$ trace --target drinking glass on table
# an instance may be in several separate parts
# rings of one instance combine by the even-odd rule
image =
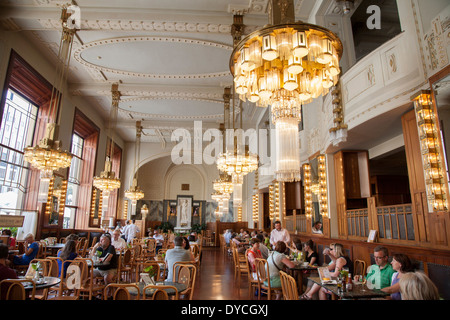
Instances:
[[[362,293],[363,292],[367,291],[365,289],[365,285],[367,281],[366,277],[362,276],[360,276],[359,281],[362,286],[361,289]]]

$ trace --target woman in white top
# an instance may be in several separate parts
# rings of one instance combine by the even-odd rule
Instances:
[[[267,259],[269,267],[270,284],[272,288],[281,288],[281,284],[280,273],[284,266],[291,268],[295,267],[295,264],[291,261],[289,259],[284,253],[287,247],[284,241],[278,241],[275,246],[275,250],[270,253]],[[280,298],[278,293],[277,295],[277,300]],[[266,285],[268,283],[263,283]]]

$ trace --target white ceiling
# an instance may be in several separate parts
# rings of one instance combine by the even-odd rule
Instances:
[[[224,87],[232,85],[232,77],[229,68],[229,60],[232,50],[231,27],[234,13],[244,12],[245,35],[268,23],[267,5],[269,0],[79,0],[72,3],[80,7],[81,29],[77,33],[73,46],[69,82],[69,93],[82,97],[101,114],[107,125],[111,107],[111,85],[118,82],[121,94],[117,127],[118,133],[124,141],[135,141],[137,120],[141,120],[144,128],[142,142],[160,142],[164,144],[170,142],[171,131],[181,127],[192,130],[195,120],[201,120],[203,129],[218,128],[223,119],[223,97]],[[0,0],[0,29],[23,33],[49,61],[55,64],[61,33],[60,17],[61,11],[60,6],[69,2],[58,0]],[[243,103],[243,128],[253,127],[266,110],[249,103]],[[309,15],[318,10],[318,4],[313,0],[294,0],[296,19],[308,22]],[[368,130],[369,125],[349,133],[348,143],[365,144],[361,139],[372,132],[372,137],[382,134],[374,121],[373,130]],[[332,4],[333,0],[322,0],[324,7]]]
[[[229,67],[229,60],[232,50],[231,26],[234,13],[244,12],[245,33],[249,33],[268,23],[267,6],[268,0],[124,0],[106,1],[78,0],[71,2],[80,8],[81,26],[73,45],[69,79],[69,93],[84,97],[105,119],[109,118],[111,106],[111,85],[118,81],[121,94],[117,130],[124,141],[135,141],[135,120],[143,120],[144,129],[143,142],[169,142],[171,131],[178,127],[193,128],[193,120],[203,120],[203,128],[218,128],[223,119],[223,89],[233,83]],[[71,1],[49,0],[1,0],[0,27],[5,30],[22,32],[45,57],[55,64],[61,33],[60,17],[61,11],[60,6]],[[244,104],[244,124],[255,124],[261,111],[250,104]],[[305,5],[311,8],[314,1],[296,1],[296,10],[306,16]]]

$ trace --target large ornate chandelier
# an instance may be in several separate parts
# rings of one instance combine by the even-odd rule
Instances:
[[[111,159],[113,158],[114,150],[113,130],[115,126],[117,119],[118,110],[118,106],[120,98],[120,93],[118,90],[118,84],[112,84],[112,105],[110,118],[109,133],[110,138],[111,136],[110,147],[106,158],[104,170],[99,176],[94,177],[93,182],[94,187],[102,190],[102,195],[105,196],[109,195],[110,191],[120,188],[121,184],[120,179],[116,178],[115,173],[112,169],[112,163]]]
[[[132,201],[132,205],[136,205],[137,201],[143,198],[144,198],[144,192],[139,188],[138,183],[138,171],[139,173],[138,167],[140,156],[140,143],[142,131],[141,121],[137,121],[136,124],[136,135],[135,158],[135,162],[134,169],[136,173],[135,172],[135,177],[133,179],[132,186],[126,191],[125,192],[125,197],[131,200]]]
[[[61,15],[62,29],[62,33],[59,48],[56,75],[57,78],[53,86],[48,119],[50,120],[46,125],[45,137],[34,147],[26,147],[24,150],[24,160],[30,163],[31,166],[41,171],[41,178],[49,180],[53,174],[53,171],[71,166],[72,154],[67,151],[61,151],[61,141],[58,141],[58,132],[59,126],[56,122],[58,105],[61,105],[60,115],[62,112],[62,106],[61,99],[62,95],[57,91],[56,86],[63,87],[63,82],[66,77],[69,64],[73,41],[74,36],[77,30],[68,22],[71,14],[67,12],[67,8],[63,6]]]
[[[271,106],[271,117],[276,129],[276,143],[278,147],[276,166],[277,181],[287,181],[300,180],[300,166],[298,136],[298,124],[301,119],[301,107],[323,94],[328,93],[328,89],[337,83],[340,71],[339,66],[339,60],[342,54],[342,43],[334,33],[322,27],[295,21],[293,0],[270,0],[270,25],[265,27],[250,34],[237,43],[230,58],[230,68],[234,78],[234,87],[241,100],[253,102],[262,107]]]

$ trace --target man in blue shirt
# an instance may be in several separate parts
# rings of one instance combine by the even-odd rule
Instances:
[[[29,265],[30,262],[34,259],[35,259],[39,251],[39,243],[35,242],[34,239],[34,235],[30,233],[28,234],[27,234],[24,240],[25,240],[24,247],[27,248],[24,254],[20,255],[14,256],[13,260],[13,264],[18,265]]]

